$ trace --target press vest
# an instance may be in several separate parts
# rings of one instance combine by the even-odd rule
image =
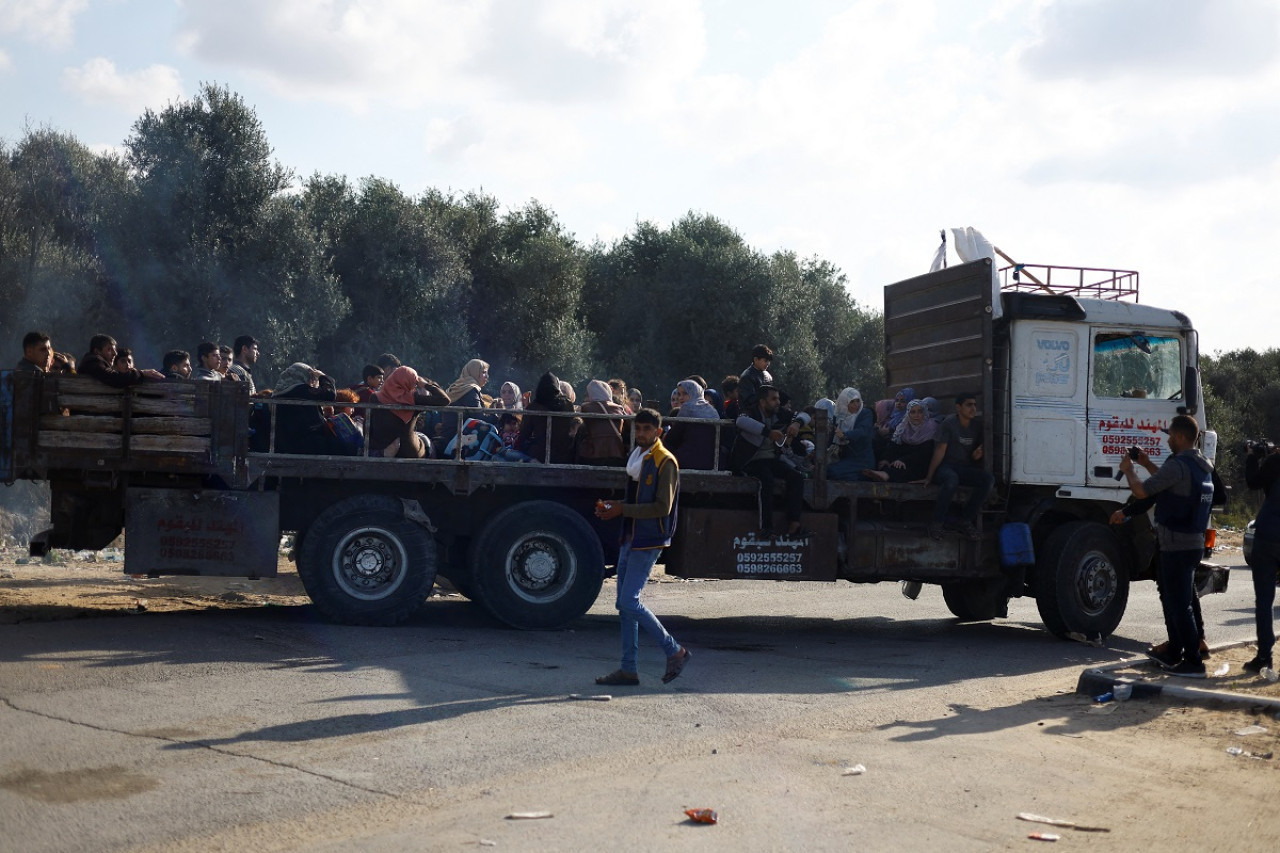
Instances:
[[[677,485],[669,515],[662,518],[632,519],[630,542],[632,550],[644,550],[668,547],[676,530],[679,490],[679,479],[678,464],[672,454],[659,441],[655,441],[651,450],[643,457],[639,482],[628,482],[628,503],[638,504],[653,503],[656,497],[659,470],[664,464],[676,465]]]
[[[1212,472],[1203,470],[1191,460],[1181,456],[1173,456],[1172,460],[1187,467],[1191,481],[1190,493],[1186,495],[1173,495],[1173,489],[1167,489],[1156,495],[1155,521],[1170,531],[1185,534],[1203,534],[1209,524],[1213,500]]]

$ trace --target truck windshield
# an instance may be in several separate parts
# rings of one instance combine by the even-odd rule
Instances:
[[[1101,332],[1095,337],[1093,357],[1093,390],[1095,395],[1105,397],[1176,399],[1182,395],[1181,339],[1177,337],[1151,335],[1138,332]]]

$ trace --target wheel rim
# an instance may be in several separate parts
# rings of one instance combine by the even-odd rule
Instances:
[[[531,603],[543,604],[560,598],[571,588],[578,572],[578,560],[567,540],[553,533],[541,532],[522,537],[514,543],[507,553],[505,574],[509,588],[519,597]]]
[[[364,527],[349,532],[335,548],[332,568],[335,580],[343,592],[355,598],[368,601],[382,599],[394,593],[404,581],[408,564],[408,556],[402,541],[394,534],[382,527]]]
[[[1114,599],[1118,589],[1119,581],[1117,570],[1107,555],[1096,551],[1091,551],[1082,558],[1077,575],[1077,595],[1083,610],[1090,616],[1096,616],[1104,612]]]

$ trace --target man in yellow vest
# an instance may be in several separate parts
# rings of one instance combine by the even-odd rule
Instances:
[[[662,682],[667,683],[679,676],[691,655],[665,629],[657,618],[640,600],[640,595],[663,548],[669,546],[676,527],[679,481],[679,467],[675,458],[663,445],[660,438],[662,417],[656,410],[645,408],[637,413],[633,422],[635,446],[627,462],[628,483],[625,503],[597,501],[595,515],[602,520],[623,517],[623,535],[617,563],[617,606],[621,619],[622,656],[620,669],[596,679],[597,684],[615,686],[634,686],[639,684],[637,661],[639,628],[641,624],[660,644],[668,659]]]

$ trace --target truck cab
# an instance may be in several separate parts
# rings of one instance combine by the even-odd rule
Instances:
[[[1118,476],[1120,459],[1132,447],[1142,448],[1158,466],[1168,457],[1165,431],[1176,414],[1194,415],[1202,429],[1202,451],[1213,460],[1217,435],[1206,428],[1198,367],[1198,338],[1190,319],[1180,312],[1138,304],[1138,275],[1135,271],[1019,264],[1000,270],[985,258],[890,285],[885,290],[886,376],[889,389],[913,386],[919,394],[944,401],[960,392],[978,393],[983,417],[984,465],[995,475],[997,497],[984,514],[989,526],[1020,523],[1031,528],[1035,563],[1007,576],[1006,593],[1035,596],[1044,624],[1056,635],[1106,636],[1120,624],[1132,580],[1153,579],[1157,545],[1149,516],[1142,516],[1125,525],[1110,525],[1109,517],[1129,499],[1129,488]],[[1198,577],[1202,593],[1225,590],[1226,570],[1205,562]]]

